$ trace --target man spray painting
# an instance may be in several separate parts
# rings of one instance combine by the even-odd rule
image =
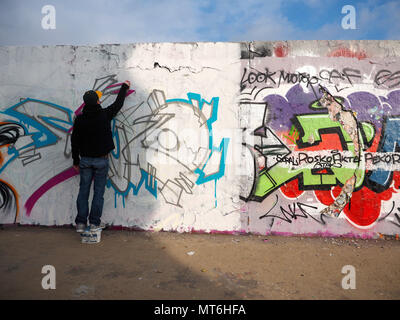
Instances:
[[[83,97],[85,104],[82,113],[75,119],[73,131],[71,138],[72,155],[74,168],[80,173],[80,183],[79,192],[77,200],[77,209],[78,213],[75,220],[77,232],[82,233],[85,229],[89,219],[90,231],[95,232],[102,229],[101,219],[104,201],[104,194],[109,166],[108,154],[115,148],[112,136],[111,125],[112,120],[123,106],[127,90],[130,88],[130,81],[125,81],[121,87],[114,103],[103,109],[100,104],[100,96],[98,92],[91,90],[86,92]],[[88,201],[92,180],[94,187],[94,193],[90,211]]]

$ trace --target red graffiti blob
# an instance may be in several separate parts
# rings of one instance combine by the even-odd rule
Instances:
[[[275,56],[278,57],[286,57],[288,54],[288,50],[289,52],[288,46],[284,44],[278,44],[274,49]]]
[[[353,224],[362,228],[366,228],[372,225],[379,218],[381,211],[382,201],[386,201],[391,199],[393,193],[397,193],[400,188],[400,172],[394,172],[393,177],[394,185],[381,193],[377,193],[364,186],[360,190],[353,192],[350,202],[345,207],[343,212],[346,216]],[[321,141],[318,145],[307,148],[301,149],[303,151],[330,150],[341,150],[341,143],[337,134],[321,134]],[[322,204],[328,206],[334,202],[342,190],[342,186],[336,186],[328,190],[314,190],[315,195]],[[280,189],[285,196],[289,198],[297,198],[305,192],[299,188],[298,178],[283,185]],[[378,132],[371,146],[366,152],[376,152],[378,147],[380,134]],[[299,150],[296,146],[295,150]]]
[[[366,187],[362,187],[361,189],[353,193],[350,201],[344,208],[343,212],[350,221],[361,227],[367,227],[371,225],[379,218],[381,211],[381,201],[386,201],[391,199],[393,193],[397,193],[394,187],[392,187],[380,193],[376,193]],[[334,202],[335,198],[341,193],[341,186],[337,186],[328,191],[316,190],[314,192],[319,201],[323,204],[327,206]],[[397,188],[400,184],[400,172],[394,172],[393,178],[394,184]]]
[[[353,51],[347,48],[340,48],[333,51],[328,54],[328,57],[339,57],[356,58],[359,60],[361,60],[367,58],[366,52],[362,50],[360,51]]]
[[[286,196],[290,198],[296,198],[300,196],[300,195],[304,193],[304,191],[299,189],[298,179],[296,179],[284,184],[280,189],[282,193]]]

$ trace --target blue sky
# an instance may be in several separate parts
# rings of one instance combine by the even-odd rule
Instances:
[[[214,0],[73,0],[0,0],[0,45],[48,45],[63,44],[74,45],[108,43],[163,42],[226,41],[283,40],[310,40],[315,39],[362,40],[400,39],[400,0],[337,1],[333,0]],[[56,10],[56,30],[43,30],[40,22],[44,16],[41,12],[43,5],[53,5]],[[342,29],[341,22],[344,16],[341,12],[344,5],[353,5],[356,10],[356,30]]]

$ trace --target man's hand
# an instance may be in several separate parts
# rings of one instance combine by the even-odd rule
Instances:
[[[79,165],[74,166],[76,165],[73,166],[73,167],[78,174],[79,172]]]
[[[129,88],[130,86],[130,81],[128,80],[127,79],[124,83],[128,85]]]

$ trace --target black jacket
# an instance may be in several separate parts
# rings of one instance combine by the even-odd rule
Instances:
[[[91,105],[85,105],[82,113],[76,117],[71,138],[73,165],[79,165],[80,157],[98,157],[106,155],[115,148],[112,136],[111,125],[111,121],[116,115],[122,107],[124,102],[127,90],[129,87],[124,83],[121,87],[115,102],[108,107],[104,109],[99,104]]]

